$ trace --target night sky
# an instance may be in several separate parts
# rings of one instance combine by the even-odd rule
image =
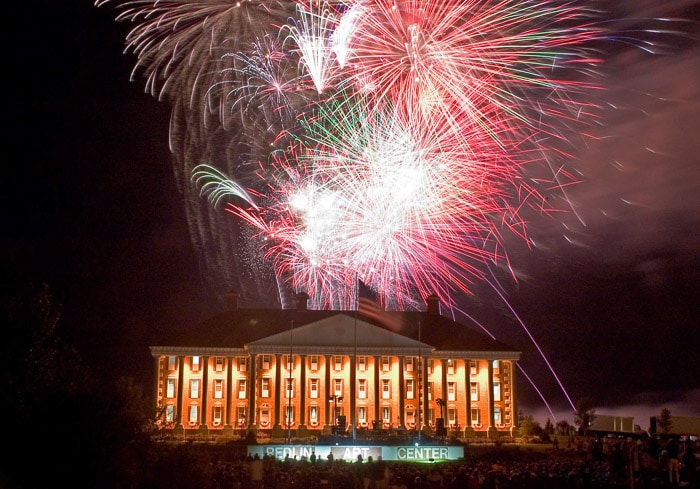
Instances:
[[[463,309],[498,338],[523,350],[522,366],[560,419],[574,420],[565,397],[532,340],[536,341],[572,400],[592,397],[599,413],[635,416],[635,422],[647,429],[648,418],[668,406],[674,415],[700,416],[700,155],[700,49],[695,38],[673,38],[665,54],[653,56],[625,50],[606,64],[605,89],[594,101],[604,107],[601,127],[595,128],[596,138],[576,154],[580,183],[568,192],[575,211],[553,217],[530,216],[531,247],[516,239],[507,242],[513,274],[501,267],[495,273],[507,303],[485,284],[475,284],[474,295],[463,302]],[[148,346],[223,309],[208,283],[202,263],[191,242],[182,198],[177,189],[168,144],[170,108],[144,92],[143,79],[129,80],[135,57],[124,53],[126,26],[114,22],[114,10],[84,1],[69,3],[47,1],[12,7],[4,37],[10,67],[6,71],[5,173],[2,183],[3,225],[2,260],[49,284],[56,301],[64,306],[63,323],[69,337],[91,362],[151,381]],[[538,394],[521,376],[522,410],[543,420],[549,416]],[[674,13],[700,20],[698,2],[676,1]],[[699,27],[685,25],[686,33],[697,36]],[[640,1],[637,6],[657,4]]]

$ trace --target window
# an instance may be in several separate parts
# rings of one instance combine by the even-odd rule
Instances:
[[[294,384],[295,379],[291,378],[293,379],[285,379],[285,383],[286,387],[285,391],[285,398],[293,398],[294,396],[294,388],[295,382]]]
[[[312,425],[318,424],[319,422],[319,416],[318,418],[319,413],[318,406],[310,406],[309,411],[309,420]]]
[[[264,370],[269,370],[271,367],[271,356],[269,355],[262,355],[261,360],[261,368]]]
[[[407,357],[404,359],[405,369],[408,372],[412,372],[414,369],[414,358],[412,357]]]
[[[501,412],[500,408],[494,408],[494,422],[497,424],[502,424],[502,419]]]
[[[215,357],[215,371],[217,372],[221,372],[223,371],[224,363],[224,358],[222,357]]]
[[[360,406],[358,409],[358,418],[359,422],[363,424],[367,423],[367,408],[364,406]]]
[[[217,425],[221,424],[223,411],[222,406],[214,406],[213,411],[213,422],[216,426]]]
[[[261,397],[270,397],[270,386],[271,382],[269,377],[263,377],[261,380]]]
[[[427,372],[428,374],[432,374],[434,369],[434,361],[432,360],[428,360],[427,365]]]
[[[260,419],[259,421],[262,426],[268,426],[270,423],[270,410],[268,409],[261,409],[260,414]]]
[[[384,357],[381,357],[381,361],[382,371],[386,372],[390,371],[391,361],[390,357],[386,356],[382,356]]]
[[[406,398],[409,399],[414,399],[415,395],[414,388],[414,379],[406,379],[406,387],[405,385],[406,393]]]
[[[427,417],[427,421],[430,425],[434,425],[435,423],[436,416],[435,415],[435,409],[431,407],[431,408],[428,409]]]
[[[390,384],[390,380],[388,379],[382,379],[381,383],[382,389],[382,399],[390,399],[391,395]]]
[[[366,371],[366,358],[365,356],[361,356],[357,358],[357,363],[358,371]]]
[[[193,356],[192,359],[192,371],[199,371],[201,367],[201,357],[199,356]]]
[[[450,401],[455,401],[456,399],[456,383],[454,382],[447,382],[447,400]]]
[[[494,381],[493,386],[493,393],[494,401],[500,401],[502,400],[501,391],[501,385],[499,381]]]
[[[317,378],[311,378],[309,382],[309,397],[315,399],[319,397],[319,379]]]
[[[238,398],[241,399],[245,399],[247,396],[247,381],[244,379],[240,379],[238,382]]]
[[[452,375],[455,373],[455,364],[454,360],[448,359],[447,362],[447,374]]]
[[[285,424],[290,425],[294,423],[294,407],[292,406],[285,406]]]
[[[313,371],[317,371],[319,367],[319,357],[315,355],[310,356],[310,370]]]
[[[478,373],[478,364],[476,360],[471,360],[470,363],[470,375],[477,375]]]
[[[191,379],[190,388],[190,398],[198,398],[199,396],[199,390],[200,380],[198,379]]]
[[[239,372],[246,372],[247,370],[247,358],[243,357],[238,357],[237,360],[237,367]]]
[[[190,424],[196,424],[198,420],[198,406],[196,405],[192,405],[189,409],[189,416],[188,420]]]
[[[477,408],[473,408],[471,411],[471,418],[472,424],[480,424],[480,410]]]
[[[165,417],[165,421],[168,422],[173,422],[174,420],[175,407],[172,405],[168,405],[167,407],[166,405]]]
[[[343,361],[342,360],[342,356],[334,356],[333,361],[334,359],[334,368],[337,372],[338,371],[342,370]]]
[[[173,371],[176,369],[177,361],[177,357],[175,356],[168,356],[168,369],[169,371]]]
[[[343,379],[339,378],[335,378],[337,379],[333,379],[333,391],[335,396],[342,396],[343,394]]]
[[[499,373],[500,361],[498,360],[493,360],[492,367],[493,365],[493,372],[495,373]]]
[[[434,386],[434,382],[432,381],[428,381],[427,385],[428,395],[428,401],[433,400]]]
[[[390,424],[391,422],[391,408],[389,407],[382,407],[382,422],[386,424]]]
[[[246,411],[246,407],[244,406],[238,406],[236,409],[236,417],[239,428],[244,428],[247,426]]]
[[[219,399],[223,398],[223,380],[219,379],[215,379],[214,382],[214,398]]]
[[[287,370],[290,371],[294,369],[294,359],[293,355],[286,355],[286,360]]]
[[[457,425],[457,410],[454,408],[448,408],[447,411],[448,424],[452,427],[456,427]]]
[[[479,399],[479,390],[478,383],[476,382],[471,382],[470,384],[471,398],[472,401],[478,401]]]
[[[169,378],[167,380],[166,397],[169,398],[174,398],[175,396],[175,379]]]
[[[367,380],[365,379],[359,379],[358,382],[358,398],[361,399],[366,399],[367,397]]]

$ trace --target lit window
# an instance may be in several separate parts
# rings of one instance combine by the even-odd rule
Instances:
[[[285,406],[285,423],[289,425],[293,424],[294,422],[294,407],[292,406]]]
[[[169,371],[173,371],[176,369],[177,361],[177,357],[175,356],[168,356],[168,369]]]
[[[337,396],[342,396],[343,394],[343,380],[337,378],[333,380],[334,390],[334,395]]]
[[[409,399],[414,399],[415,394],[414,393],[414,379],[406,379],[406,398]]]
[[[319,367],[319,357],[315,355],[310,357],[310,369],[313,371],[317,371]]]
[[[334,369],[337,371],[343,370],[342,369],[343,360],[342,362],[342,356],[334,356]]]
[[[246,407],[244,406],[238,406],[236,409],[236,417],[239,428],[244,428],[247,426],[246,413]]]
[[[455,427],[457,424],[457,410],[453,408],[448,408],[447,413],[448,422],[451,427]]]
[[[454,374],[455,368],[454,363],[456,363],[452,360],[450,359],[448,360],[447,361],[447,374],[452,375]]]
[[[217,372],[221,372],[223,371],[224,363],[224,358],[222,357],[215,357],[215,371]]]
[[[360,406],[358,409],[358,418],[360,423],[366,423],[367,421],[367,410],[365,406]]]
[[[382,419],[383,423],[388,424],[392,423],[391,422],[391,408],[389,407],[382,407]]]
[[[223,380],[219,379],[215,379],[214,382],[214,398],[220,399],[223,398]]]
[[[221,424],[222,420],[222,416],[223,410],[221,406],[214,406],[213,411],[213,421],[215,425]]]
[[[494,401],[501,401],[501,386],[500,382],[496,381],[493,384],[493,393]]]
[[[263,426],[268,426],[270,423],[270,413],[269,409],[261,409],[260,414],[260,424]]]
[[[390,357],[386,356],[382,356],[384,357],[381,357],[382,371],[388,372],[390,369],[390,361],[391,361]]]
[[[247,383],[245,379],[240,379],[238,382],[238,398],[241,399],[245,399],[247,396]]]
[[[404,359],[405,365],[405,370],[409,372],[413,371],[414,369],[414,358],[412,357],[407,357]]]
[[[500,362],[499,360],[493,360],[492,364],[494,373],[498,373],[499,372]]]
[[[165,420],[168,422],[173,422],[174,420],[175,407],[173,405],[169,405],[167,406],[166,407],[165,416]]]
[[[294,367],[294,359],[293,355],[286,355],[286,358],[287,370],[291,371]]]
[[[286,389],[285,398],[290,398],[294,397],[294,379],[285,379]]]
[[[320,421],[318,417],[319,411],[317,406],[310,406],[309,411],[309,419],[312,424],[316,424]]]
[[[201,367],[201,357],[199,356],[193,356],[192,359],[192,370],[195,371],[199,371]]]
[[[269,355],[263,355],[261,359],[261,368],[264,370],[269,370],[271,367],[271,356]]]
[[[237,367],[239,372],[246,372],[247,370],[247,358],[243,357],[238,357],[237,360]]]
[[[478,383],[476,382],[471,382],[470,384],[471,398],[472,401],[478,401],[479,399],[479,390]]]
[[[166,397],[169,398],[174,398],[175,396],[175,379],[169,378],[167,380]]]
[[[456,383],[454,382],[448,382],[447,385],[447,400],[450,401],[455,401],[456,399]]]
[[[192,424],[196,424],[198,420],[198,406],[194,405],[191,405],[189,411],[189,422]]]
[[[473,408],[471,411],[471,420],[473,424],[480,424],[480,410],[477,408]]]
[[[497,424],[502,424],[502,421],[501,412],[500,408],[494,408],[494,422]]]
[[[365,371],[366,369],[366,358],[365,356],[361,356],[357,358],[358,366],[358,371]]]
[[[315,399],[319,397],[319,379],[317,378],[311,378],[310,380],[309,397]]]
[[[390,399],[391,395],[390,384],[390,380],[388,379],[382,379],[382,399]]]
[[[261,380],[261,397],[270,397],[270,378],[268,377],[263,377]]]
[[[478,364],[476,360],[471,360],[470,363],[470,375],[477,375],[478,371]]]
[[[359,379],[358,382],[358,398],[361,399],[366,399],[367,397],[367,380],[365,379]]]
[[[190,389],[190,398],[198,398],[199,396],[199,387],[200,383],[199,379],[193,379],[191,380]]]

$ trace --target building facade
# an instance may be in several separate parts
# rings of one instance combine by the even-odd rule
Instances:
[[[248,431],[292,432],[296,436],[365,430],[410,430],[439,431],[466,436],[495,436],[512,433],[517,423],[515,376],[519,352],[440,315],[435,304],[429,304],[426,312],[394,312],[402,323],[401,331],[393,331],[352,311],[280,310],[232,309],[171,346],[152,346],[151,350],[156,370],[155,400],[163,423],[176,432],[195,431],[223,435]]]

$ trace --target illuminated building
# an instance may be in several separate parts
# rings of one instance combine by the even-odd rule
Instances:
[[[425,433],[437,433],[464,436],[495,436],[512,433],[517,423],[515,375],[520,352],[441,315],[437,298],[428,298],[426,311],[386,312],[401,323],[400,331],[390,330],[379,321],[367,319],[356,311],[307,310],[305,294],[297,295],[297,309],[238,309],[235,294],[231,294],[231,304],[228,310],[188,332],[189,337],[176,340],[169,346],[151,346],[157,372],[155,396],[162,423],[176,434],[230,435],[247,431],[269,431],[272,436],[309,436],[336,432],[363,436],[376,430],[415,430],[419,425]]]

